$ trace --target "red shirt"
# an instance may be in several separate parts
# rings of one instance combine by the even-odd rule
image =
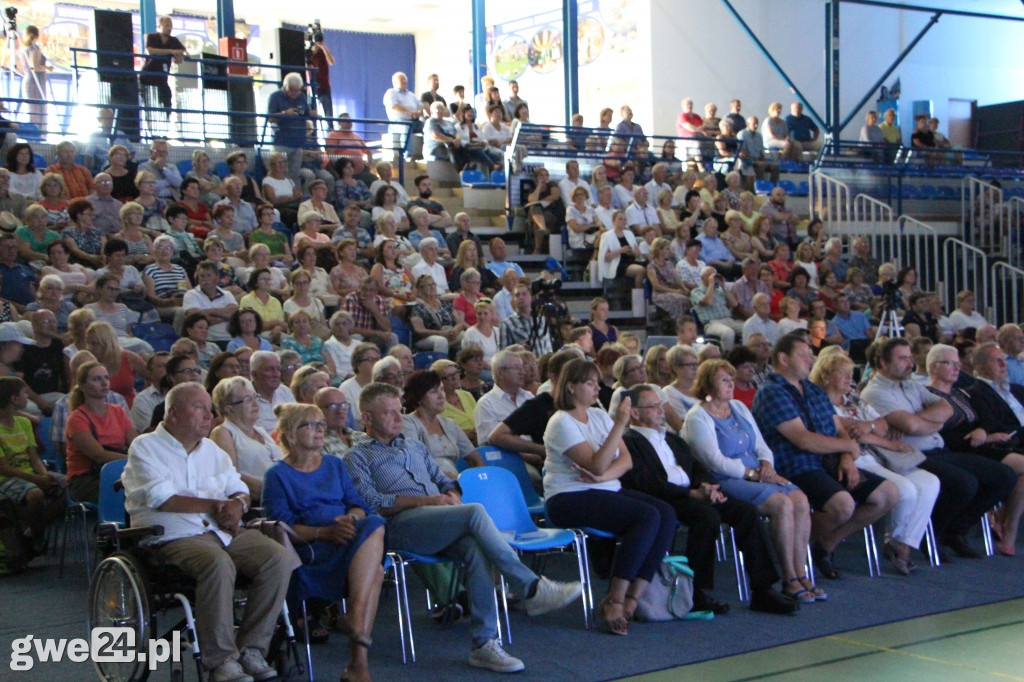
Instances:
[[[84,166],[76,164],[70,169],[63,168],[59,163],[55,163],[46,169],[45,173],[53,173],[62,176],[67,190],[69,199],[80,198],[84,198],[90,195],[94,189],[94,184],[92,175]]]
[[[106,450],[123,450],[127,447],[126,440],[127,434],[135,428],[131,419],[121,407],[108,404],[106,417],[96,416],[83,405],[74,410],[69,417],[65,428],[67,455],[66,462],[68,478],[72,478],[78,475],[89,473],[93,462],[75,446],[72,436],[81,433],[91,433]]]

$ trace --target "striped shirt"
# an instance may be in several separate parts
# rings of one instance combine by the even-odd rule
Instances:
[[[154,263],[145,267],[142,274],[151,278],[154,282],[156,295],[160,298],[169,298],[174,296],[179,293],[183,293],[185,289],[179,285],[186,281],[186,273],[183,267],[171,264],[170,269],[165,270]]]
[[[389,445],[374,439],[355,445],[345,457],[345,463],[359,493],[374,511],[394,507],[397,496],[416,497],[439,495],[455,488],[455,483],[443,473],[423,443],[406,439],[401,434]]]

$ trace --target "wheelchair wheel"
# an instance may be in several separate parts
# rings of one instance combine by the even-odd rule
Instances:
[[[121,660],[97,660],[94,664],[100,679],[110,682],[142,682],[148,678],[149,668],[143,654],[141,662],[138,655],[146,653],[151,635],[150,604],[144,573],[138,562],[130,553],[116,552],[101,562],[93,573],[89,593],[89,632],[98,627],[113,627],[130,628],[133,632],[123,646],[119,645],[114,649],[115,655],[107,656]]]

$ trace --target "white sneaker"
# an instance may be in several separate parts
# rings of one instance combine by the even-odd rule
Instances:
[[[468,663],[475,667],[485,668],[495,672],[509,673],[522,671],[525,667],[523,662],[504,651],[498,639],[496,638],[471,651]]]
[[[244,671],[251,676],[255,682],[263,682],[277,677],[277,673],[276,669],[269,665],[257,648],[247,647],[243,651],[240,657],[239,662]]]
[[[564,583],[553,581],[545,577],[540,577],[533,597],[524,599],[523,606],[525,613],[530,616],[537,616],[558,609],[562,608],[571,603],[582,595],[582,585],[579,581]]]
[[[246,673],[238,661],[232,660],[227,660],[211,672],[209,678],[210,682],[254,682],[253,677]]]

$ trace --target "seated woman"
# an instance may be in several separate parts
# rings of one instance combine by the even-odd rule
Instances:
[[[228,331],[232,338],[228,343],[226,351],[233,352],[242,347],[247,347],[254,351],[258,350],[273,351],[273,347],[267,339],[262,336],[263,328],[262,318],[256,310],[239,308],[232,315],[228,323]]]
[[[499,332],[493,325],[496,319],[494,303],[487,299],[476,301],[474,306],[477,322],[466,330],[462,340],[463,347],[478,347],[484,352],[483,359],[484,365],[489,371],[492,358],[498,350]],[[484,381],[490,381],[491,377],[485,374]]]
[[[110,324],[96,316],[98,320],[87,327],[85,334],[86,349],[90,351],[108,372],[109,388],[122,395],[130,408],[135,395],[135,375],[147,376],[145,361],[137,353],[122,348],[121,341]],[[147,344],[148,352],[152,352],[152,348]]]
[[[416,339],[414,346],[419,350],[448,353],[450,346],[454,345],[465,330],[466,325],[457,321],[451,302],[442,299],[438,296],[436,283],[430,275],[422,275],[417,280],[415,288],[417,297],[409,313],[409,321]]]
[[[315,394],[321,389],[330,386],[330,375],[322,369],[323,363],[315,362],[296,369],[289,384],[289,388],[295,398],[295,402],[307,404],[314,404]]]
[[[256,208],[257,228],[250,233],[249,238],[250,249],[249,254],[250,261],[253,257],[253,251],[257,245],[264,245],[268,250],[268,254],[275,260],[290,266],[294,261],[287,233],[274,229],[275,217],[275,208],[269,204],[261,204]]]
[[[899,488],[900,498],[889,517],[883,554],[900,574],[908,575],[915,565],[910,558],[910,548],[918,548],[925,532],[940,488],[940,480],[933,474],[918,468],[912,461],[924,462],[924,456],[897,437],[891,437],[889,424],[872,407],[861,401],[853,389],[853,361],[842,352],[830,351],[820,355],[810,374],[810,380],[825,390],[848,434],[855,438],[861,446],[861,455],[854,462],[859,469],[872,472],[893,482]]]
[[[566,221],[569,232],[568,236],[569,248],[574,249],[585,249],[593,246],[601,229],[601,225],[597,218],[593,208],[589,204],[590,195],[588,187],[578,184],[571,193],[572,202],[567,210]]]
[[[62,231],[61,235],[75,262],[94,268],[104,265],[103,250],[106,240],[106,234],[101,230],[93,226],[94,210],[91,203],[87,199],[81,198],[76,198],[69,203],[68,214],[72,224]]]
[[[161,319],[169,323],[173,321],[182,304],[184,292],[192,288],[188,275],[183,267],[172,262],[175,252],[175,241],[171,236],[163,235],[153,241],[153,250],[154,262],[143,269],[142,276],[146,289],[146,299],[156,307]]]
[[[202,369],[207,370],[214,356],[221,352],[221,348],[216,343],[209,340],[209,320],[204,313],[193,313],[186,316],[182,324],[183,336],[195,343],[197,351],[196,359],[197,363]]]
[[[239,300],[239,309],[248,308],[256,311],[264,323],[265,329],[275,339],[288,331],[284,316],[282,305],[278,299],[272,295],[272,287],[273,279],[270,268],[263,267],[254,269],[249,276],[248,287],[251,291]]]
[[[709,360],[699,367],[694,394],[700,402],[686,414],[682,435],[696,457],[718,480],[721,491],[728,496],[754,504],[760,514],[768,516],[772,541],[778,557],[784,582],[783,593],[801,603],[827,599],[826,591],[815,586],[804,571],[804,563],[811,530],[809,503],[803,492],[775,472],[773,454],[767,446],[749,409],[733,397],[733,378],[736,372],[726,360]]]
[[[248,488],[254,505],[261,500],[264,476],[273,465],[285,458],[281,448],[261,426],[257,425],[259,418],[259,399],[249,380],[238,375],[218,382],[214,388],[212,398],[217,414],[225,420],[211,431],[210,438],[229,456]]]
[[[69,262],[70,252],[65,242],[60,240],[51,242],[46,248],[48,264],[41,269],[42,276],[51,275],[59,277],[63,282],[65,290],[73,294],[81,292],[89,292],[93,291],[92,285],[96,275],[92,270],[77,263]]]
[[[621,540],[620,551],[616,552],[609,589],[600,606],[600,617],[611,633],[627,635],[636,606],[672,544],[676,528],[676,515],[670,505],[646,494],[622,488],[619,477],[632,466],[630,455],[622,440],[622,434],[629,423],[631,403],[628,398],[621,400],[613,420],[603,409],[588,407],[598,401],[598,367],[584,359],[573,359],[563,368],[553,394],[556,412],[548,423],[544,436],[546,467],[544,478],[546,516],[554,526],[566,528],[590,527],[614,534]]]
[[[358,493],[341,459],[322,455],[327,425],[320,409],[316,406],[287,403],[276,406],[279,439],[286,458],[272,467],[265,475],[262,502],[270,519],[284,521],[305,541],[311,543],[313,559],[294,574],[290,588],[291,595],[311,595],[330,601],[346,600],[347,612],[338,622],[350,639],[350,659],[342,677],[351,680],[369,680],[368,655],[383,576],[384,532],[385,519],[371,512]],[[314,633],[317,627],[312,622],[304,624],[310,634]]]
[[[299,354],[302,364],[328,361],[330,370],[329,374],[333,376],[334,372],[333,361],[324,355],[323,350],[324,343],[322,339],[312,334],[312,324],[310,315],[305,310],[300,310],[288,317],[288,323],[290,334],[281,338],[280,349],[294,350]]]
[[[269,171],[262,181],[262,190],[267,202],[280,212],[282,222],[289,228],[296,221],[298,208],[302,195],[301,188],[294,183],[287,175],[288,165],[283,154],[275,152],[269,155],[267,162]]]
[[[461,371],[456,363],[449,360],[437,360],[431,366],[430,370],[439,376],[445,396],[445,406],[440,416],[453,420],[456,424],[466,435],[470,442],[476,445],[477,441],[474,413],[476,401],[470,393],[460,388],[461,376]]]
[[[484,466],[483,460],[466,435],[452,419],[442,416],[446,406],[445,391],[438,375],[433,371],[417,370],[408,377],[405,384],[403,398],[406,414],[403,419],[405,426],[403,430],[404,437],[423,442],[442,471],[453,480],[458,478],[457,460],[465,458],[472,467]]]
[[[0,377],[0,499],[5,499],[13,504],[24,532],[24,541],[29,559],[45,547],[44,536],[47,527],[64,513],[66,498],[66,482],[62,475],[48,471],[39,457],[39,452],[30,420],[17,412],[25,409],[29,400],[28,387],[20,377]]]
[[[75,378],[76,386],[70,394],[69,405],[70,414],[66,424],[67,448],[67,475],[70,494],[74,501],[97,503],[99,490],[99,469],[107,462],[126,458],[128,447],[137,435],[131,418],[121,407],[104,402],[111,385],[110,375],[102,364],[95,362],[87,362],[78,367]]]
[[[292,271],[289,278],[293,289],[293,295],[283,303],[283,310],[286,316],[290,320],[291,316],[301,311],[308,315],[312,326],[311,334],[322,339],[330,335],[325,316],[325,304],[319,297],[311,294],[312,277],[310,272],[302,267]]]
[[[386,299],[391,297],[393,306],[400,306],[414,301],[411,274],[410,270],[403,265],[399,257],[399,250],[398,243],[391,239],[383,239],[376,247],[376,254],[375,263],[370,272],[370,276],[377,280],[380,286],[379,294]]]
[[[462,348],[456,357],[456,362],[461,372],[462,377],[459,385],[461,389],[469,393],[475,401],[479,401],[483,395],[491,389],[492,385],[482,380],[481,376],[485,370],[483,358],[484,354],[481,348],[474,347]]]
[[[338,264],[332,268],[329,276],[331,284],[338,297],[342,299],[351,293],[357,291],[361,282],[368,275],[368,271],[358,262],[359,253],[358,242],[353,238],[345,238],[338,243],[336,249]]]

